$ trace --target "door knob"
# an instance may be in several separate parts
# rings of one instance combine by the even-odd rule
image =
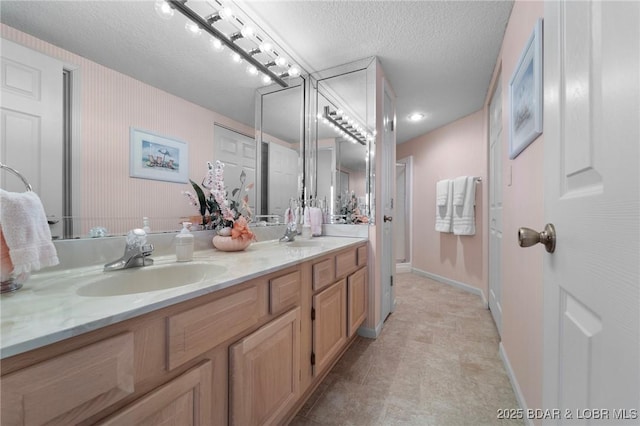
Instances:
[[[521,247],[529,247],[539,243],[543,244],[545,247],[547,252],[552,253],[555,251],[556,241],[556,234],[555,227],[550,223],[545,226],[544,231],[538,233],[538,232],[532,229],[523,227],[519,228],[518,233],[518,242]]]
[[[385,216],[383,218],[384,222],[391,222],[393,220],[392,216],[383,215]]]

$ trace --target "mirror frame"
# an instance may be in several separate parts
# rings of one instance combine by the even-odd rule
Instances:
[[[309,110],[308,97],[309,76],[305,74],[298,77],[294,80],[291,80],[288,87],[284,88],[277,85],[272,85],[257,89],[255,99],[255,131],[256,153],[256,175],[261,178],[263,170],[262,163],[263,123],[263,113],[264,97],[268,95],[295,88],[301,87],[299,124],[300,122],[299,135],[298,176],[298,184],[297,193],[293,195],[297,198],[304,199],[305,177],[307,150],[307,134],[306,130],[307,114]],[[262,195],[261,191],[257,191],[256,196],[256,206],[262,206]],[[256,215],[269,215],[269,212],[265,213],[261,211]],[[268,182],[267,184],[268,190],[270,190]]]
[[[375,135],[376,123],[376,98],[375,94],[376,84],[376,57],[369,57],[311,74],[309,81],[310,85],[309,95],[311,106],[309,115],[309,144],[307,157],[311,160],[306,168],[307,174],[306,179],[305,194],[315,197],[317,196],[318,169],[317,164],[319,136],[318,132],[319,121],[317,117],[320,113],[318,101],[321,82],[344,75],[361,71],[365,73],[366,83],[366,116],[362,118],[367,129]],[[365,190],[368,195],[368,212],[369,224],[375,224],[375,152],[376,137],[366,145],[369,160],[367,165]],[[330,94],[322,93],[322,95],[330,101],[345,105],[345,101],[339,102],[339,94]]]

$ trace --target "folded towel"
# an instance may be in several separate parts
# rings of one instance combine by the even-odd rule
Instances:
[[[0,228],[0,256],[1,260],[0,267],[0,277],[2,282],[8,281],[11,277],[11,273],[13,270],[13,264],[11,261],[9,253],[9,249],[6,243],[3,233]]]
[[[321,208],[315,207],[311,207],[309,212],[310,220],[311,231],[313,236],[318,236],[322,235],[323,212]]]
[[[446,180],[441,180],[437,182],[436,191],[436,206],[444,206],[447,204],[447,200],[449,195],[449,185],[450,179],[444,179]]]
[[[464,202],[467,185],[466,185],[468,178],[467,176],[462,176],[454,179],[453,182],[453,206],[462,206]]]
[[[51,234],[42,202],[34,192],[16,193],[8,192],[0,189],[0,223],[14,269],[13,274],[19,275],[36,271],[44,267],[57,265],[59,262],[56,250],[51,240]]]
[[[436,205],[436,216],[435,231],[441,232],[450,233],[452,229],[452,215],[453,207],[452,203],[453,189],[453,181],[449,180],[447,182],[448,187],[447,192],[448,194],[445,205]]]
[[[466,177],[466,188],[464,201],[462,206],[454,206],[453,217],[453,233],[457,235],[475,235],[475,177]]]

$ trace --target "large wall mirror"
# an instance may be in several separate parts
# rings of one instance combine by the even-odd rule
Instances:
[[[315,107],[316,111],[314,147],[316,163],[312,181],[314,193],[321,206],[326,206],[328,222],[339,224],[368,224],[372,216],[373,194],[373,164],[375,117],[374,79],[375,74],[373,57],[314,74],[312,80],[315,91]]]
[[[255,189],[250,202],[258,216],[282,215],[282,200],[274,199],[274,194],[283,199],[298,197],[299,168],[273,164],[282,155],[289,159],[288,166],[300,164],[302,117],[301,102],[293,109],[283,107],[293,98],[300,98],[304,85],[300,77],[285,79],[290,88],[265,94],[263,80],[247,72],[247,63],[233,63],[228,49],[217,51],[207,33],[195,38],[185,30],[186,18],[176,12],[170,20],[161,19],[154,9],[154,1],[4,1],[0,3],[3,66],[17,61],[6,56],[10,43],[26,49],[27,54],[51,58],[60,87],[68,87],[67,96],[60,99],[59,138],[49,138],[61,147],[55,152],[40,149],[38,140],[31,141],[25,131],[24,139],[34,143],[33,147],[7,148],[4,139],[1,155],[2,162],[22,172],[43,200],[47,212],[57,224],[51,225],[54,238],[87,238],[92,228],[105,227],[108,235],[122,235],[129,229],[143,226],[142,217],[149,217],[152,232],[178,231],[184,218],[198,216],[198,211],[182,193],[191,190],[190,182],[132,177],[130,168],[132,128],[158,137],[171,148],[186,148],[187,160],[180,165],[188,178],[200,184],[207,170],[207,161],[214,161],[234,144],[218,142],[236,139],[244,161],[252,163]],[[17,191],[25,190],[18,180],[2,172],[2,188]],[[225,166],[225,182],[230,191],[241,170]],[[261,89],[262,122],[260,132],[256,131],[256,92]],[[193,2],[200,15],[207,16],[214,2]],[[3,86],[3,113],[11,109],[4,101],[10,97]],[[287,129],[297,128],[297,135],[284,130],[280,123],[287,123]],[[61,202],[63,190],[68,194],[66,206]],[[8,117],[15,122],[22,117]]]
[[[304,128],[301,124],[305,113],[305,80],[301,77],[287,88],[273,87],[259,89],[256,98],[256,139],[260,147],[259,158],[260,179],[262,191],[258,194],[258,203],[262,212],[268,212],[260,219],[267,223],[282,221],[286,209],[290,207],[293,199],[299,199],[302,195],[303,166],[305,133]]]

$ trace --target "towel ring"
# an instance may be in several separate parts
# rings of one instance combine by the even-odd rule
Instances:
[[[2,163],[0,163],[0,169],[2,169],[6,170],[10,172],[22,180],[22,181],[25,185],[26,189],[26,191],[30,192],[32,191],[32,187],[23,175],[16,170]]]

